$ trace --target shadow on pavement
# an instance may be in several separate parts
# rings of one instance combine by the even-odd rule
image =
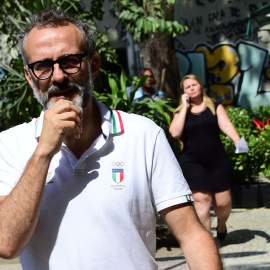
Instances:
[[[248,242],[252,240],[257,236],[264,237],[268,244],[270,241],[270,236],[266,233],[262,231],[256,230],[251,230],[245,229],[243,230],[236,230],[232,232],[228,233],[228,234],[225,240],[222,242],[219,241],[219,246],[222,247],[232,244],[242,244]]]
[[[167,260],[174,261],[184,260],[184,262],[180,264],[182,264],[186,263],[185,261],[185,257],[183,256],[174,256],[170,257],[163,257],[154,259],[157,261],[161,261],[159,262],[164,261],[169,261]]]
[[[227,253],[223,253],[222,255],[223,259],[226,258],[236,258],[245,257],[257,255],[263,255],[267,253],[268,252],[260,252],[262,251],[258,252],[253,251],[251,252],[239,252]]]
[[[157,228],[156,233],[157,234],[156,241],[156,250],[158,250],[163,247],[164,247],[169,251],[171,251],[171,248],[179,248],[179,245],[177,241],[173,235],[169,230],[168,228],[164,227],[160,228]]]
[[[266,263],[267,264],[263,263],[258,263],[260,264],[249,265],[251,264],[245,264],[230,266],[226,267],[226,270],[269,270],[270,268],[270,264]]]

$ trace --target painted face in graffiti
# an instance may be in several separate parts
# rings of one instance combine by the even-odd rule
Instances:
[[[194,99],[198,97],[202,97],[201,92],[201,85],[195,79],[191,79],[189,78],[185,80],[183,84],[184,92],[192,99]]]

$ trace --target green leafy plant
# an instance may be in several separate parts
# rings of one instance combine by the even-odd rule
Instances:
[[[235,148],[233,142],[226,136],[222,132],[221,139],[225,149],[229,156],[233,167],[233,183],[252,182],[256,180],[257,176],[261,175],[267,178],[270,178],[270,126],[267,125],[260,130],[258,128],[253,122],[254,119],[261,120],[264,124],[270,116],[270,107],[259,106],[252,109],[235,108],[229,109],[227,113],[230,118],[240,137],[244,136],[247,142],[249,149],[248,153],[235,154]]]
[[[133,100],[136,90],[144,84],[147,79],[147,76],[143,76],[143,77],[139,79],[135,76],[131,82],[126,76],[123,70],[122,71],[119,79],[112,74],[109,77],[109,84],[112,91],[106,92],[101,92],[95,91],[94,94],[97,99],[101,102],[112,108],[128,112],[142,115],[148,117],[161,127],[166,128],[170,125],[171,114],[174,110],[176,101],[171,99],[161,99],[154,102],[148,102],[149,100],[145,99],[133,104]],[[130,96],[127,95],[127,87],[131,84],[133,89],[130,94]]]
[[[122,70],[119,77],[114,73],[108,74],[108,80],[109,86],[111,91],[103,90],[105,91],[94,91],[94,96],[101,102],[114,109],[116,109],[124,111],[130,111],[131,106],[132,108],[132,103],[134,95],[136,90],[144,84],[147,78],[147,76],[145,76],[139,80],[140,79],[134,78],[132,83],[134,87],[133,91],[131,92],[129,97],[128,98],[127,92],[127,88],[128,84],[132,84],[126,76],[123,70]]]
[[[147,38],[149,33],[158,31],[167,33],[173,37],[187,30],[187,27],[180,24],[176,21],[166,18],[165,9],[164,7],[167,5],[173,5],[176,0],[137,0],[133,1],[123,0],[108,0],[114,3],[115,10],[118,18],[125,26],[126,30],[128,30],[132,36],[134,40],[141,41],[145,38]],[[97,19],[101,20],[103,16],[102,7],[104,0],[93,0],[91,4],[91,11],[95,14]]]

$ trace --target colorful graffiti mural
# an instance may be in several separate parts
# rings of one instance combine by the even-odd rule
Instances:
[[[270,78],[269,51],[259,45],[243,40],[233,44],[219,44],[213,47],[203,44],[198,44],[193,51],[185,51],[177,50],[179,72],[181,77],[187,74],[192,73],[200,77],[209,95],[213,97],[223,104],[228,108],[234,106],[239,106],[245,108],[251,108],[260,105],[266,106],[270,105]]]
[[[180,35],[175,38],[175,46],[178,57],[179,72],[181,77],[188,73],[193,73],[199,76],[202,80],[209,95],[221,102],[227,107],[236,106],[247,108],[251,108],[259,105],[270,106],[270,60],[269,56],[270,50],[270,6],[269,1],[261,0],[239,0],[235,1],[227,0],[199,0],[193,1],[187,0],[183,0],[175,3],[175,20],[188,26],[188,30],[184,35]]]

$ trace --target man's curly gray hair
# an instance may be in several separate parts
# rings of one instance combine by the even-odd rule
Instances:
[[[22,30],[17,36],[19,49],[23,60],[24,65],[28,64],[26,55],[24,49],[24,44],[27,37],[31,30],[36,27],[39,28],[50,27],[55,28],[60,26],[64,26],[70,23],[74,24],[80,31],[83,37],[84,41],[83,48],[80,48],[91,58],[95,52],[96,46],[95,35],[94,31],[90,28],[89,24],[84,21],[80,19],[70,15],[60,10],[57,10],[53,8],[48,8],[50,9],[45,9],[38,12],[34,14],[32,19]]]

